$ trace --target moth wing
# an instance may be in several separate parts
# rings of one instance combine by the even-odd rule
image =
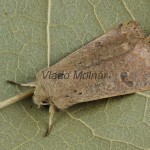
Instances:
[[[57,107],[61,109],[65,109],[73,105],[78,103],[90,101],[116,96],[128,94],[133,93],[140,91],[149,90],[150,88],[150,37],[139,41],[133,50],[123,55],[121,55],[115,59],[111,59],[107,61],[104,61],[100,64],[93,67],[83,69],[83,70],[79,70],[79,74],[81,71],[86,74],[82,74],[81,78],[74,78],[74,70],[69,72],[71,78],[64,80],[59,81],[58,79],[55,83],[51,83],[54,89],[53,94],[55,95],[54,102]],[[95,72],[97,76],[99,73],[99,78],[98,75],[95,79]],[[94,73],[94,76],[92,76],[92,73]],[[88,77],[87,75],[88,72]]]

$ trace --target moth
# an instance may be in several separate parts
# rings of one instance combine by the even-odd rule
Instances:
[[[150,89],[150,37],[146,37],[139,24],[135,21],[132,21],[121,24],[116,28],[103,35],[86,45],[77,50],[55,64],[49,67],[40,70],[36,76],[36,81],[31,83],[23,84],[18,83],[11,81],[7,81],[20,86],[35,87],[34,91],[33,100],[39,107],[43,105],[50,105],[49,110],[49,123],[47,132],[47,136],[52,126],[52,122],[55,110],[58,109],[63,110],[76,104],[111,97],[123,95],[133,93]],[[1,108],[33,94],[33,91],[31,91],[14,98],[0,103],[0,108]]]

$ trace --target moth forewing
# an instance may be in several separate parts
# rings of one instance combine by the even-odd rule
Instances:
[[[99,64],[92,66],[92,65],[87,68],[74,70],[74,68],[72,69],[60,68],[71,75],[68,80],[56,79],[58,80],[49,79],[44,86],[46,90],[50,97],[53,97],[53,102],[57,107],[61,109],[65,109],[73,105],[78,103],[101,99],[104,98],[133,93],[150,89],[150,45],[148,41],[146,41],[150,38],[146,38],[139,41],[132,50],[128,52],[123,55],[118,56],[113,59],[110,59],[103,61]],[[55,69],[49,68],[49,70],[54,71],[60,71]]]

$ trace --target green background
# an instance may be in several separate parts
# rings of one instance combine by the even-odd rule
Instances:
[[[37,72],[42,68],[48,65],[48,54],[50,54],[50,59],[51,65],[70,53],[115,27],[120,23],[131,20],[137,20],[147,34],[150,34],[150,0],[51,0],[50,29],[50,50],[48,53],[46,34],[48,4],[47,0],[0,0],[0,102],[29,89],[20,88],[4,83],[8,79],[20,82],[29,82],[34,80]],[[144,92],[127,96],[92,102],[77,105],[63,112],[56,112],[54,120],[54,125],[50,135],[46,138],[43,137],[48,123],[48,109],[37,109],[37,106],[32,103],[32,97],[0,110],[0,150],[34,150],[32,149],[40,150],[97,150],[146,150],[150,149],[150,92]]]

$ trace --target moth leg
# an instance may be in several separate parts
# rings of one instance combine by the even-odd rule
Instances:
[[[35,82],[26,83],[26,84],[19,83],[9,80],[8,80],[5,82],[15,85],[25,87],[36,87],[36,86]]]
[[[52,103],[49,108],[49,119],[48,128],[45,136],[48,136],[52,127],[53,119],[53,118],[55,111],[55,105]]]

